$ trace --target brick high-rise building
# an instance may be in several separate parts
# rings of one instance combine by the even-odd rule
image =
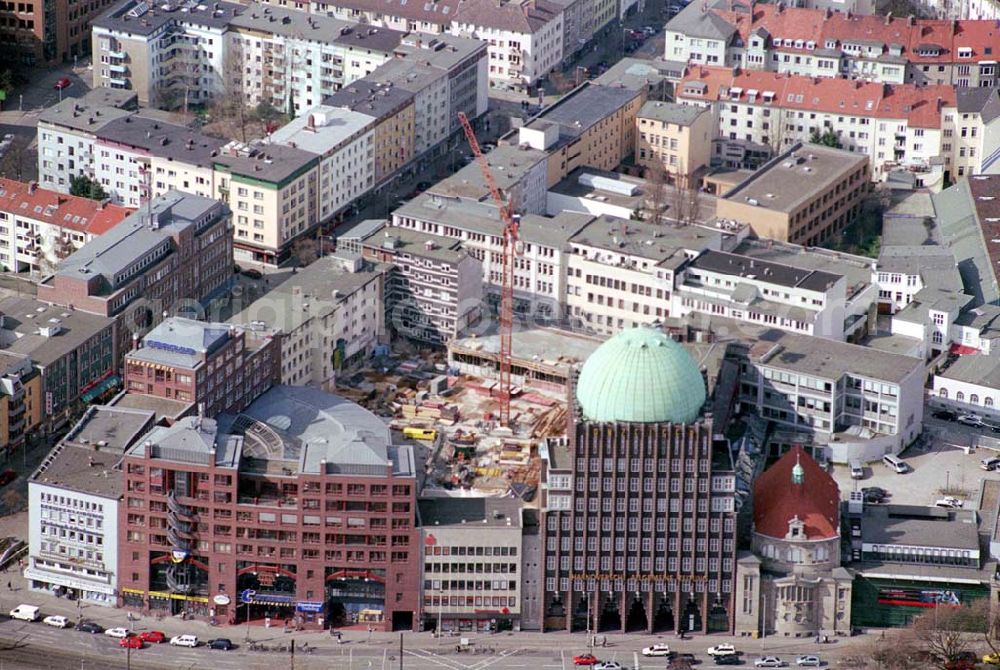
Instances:
[[[178,191],[170,191],[148,203],[113,228],[61,261],[58,270],[38,283],[38,300],[116,318],[116,362],[131,348],[132,335],[160,322],[162,312],[204,301],[227,286],[232,275],[233,261],[231,215],[229,208],[215,200]]]
[[[416,527],[416,480],[412,447],[396,444],[386,423],[351,401],[307,387],[275,386],[239,414],[221,415],[218,420],[189,416],[167,428],[158,427],[126,452],[123,467],[126,479],[119,533],[119,586],[121,606],[170,615],[185,611],[225,623],[252,618],[299,619],[307,626],[369,624],[380,630],[411,630],[418,620],[420,591],[420,535]],[[240,594],[250,588],[254,593],[250,607],[240,604]]]
[[[130,392],[200,404],[202,414],[213,417],[222,412],[240,412],[280,379],[280,358],[279,335],[259,334],[234,325],[205,322],[171,316],[138,341],[140,345],[125,356],[125,387]]]
[[[710,632],[731,630],[736,527],[734,470],[728,444],[719,442],[711,418],[704,415],[705,385],[698,365],[682,346],[656,330],[644,327],[623,331],[600,346],[584,364],[576,385],[565,444],[549,444],[546,477],[547,490],[542,525],[545,558],[543,583],[544,629],[646,631],[665,630]]]

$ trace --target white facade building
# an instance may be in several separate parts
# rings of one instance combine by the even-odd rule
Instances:
[[[155,412],[104,407],[92,407],[45,459],[29,480],[29,559],[23,574],[32,590],[71,595],[86,603],[112,607],[117,606],[117,588],[119,532],[118,515],[122,501],[124,474],[119,470],[123,449],[134,443],[154,425]]]

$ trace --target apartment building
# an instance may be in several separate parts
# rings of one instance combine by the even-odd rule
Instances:
[[[1000,94],[996,87],[970,87],[956,89],[956,102],[954,107],[946,107],[943,112],[942,147],[953,180],[969,175],[994,174],[1000,171]]]
[[[562,8],[563,18],[563,64],[569,64],[574,56],[584,51],[598,34],[602,30],[618,17],[618,7],[619,3],[608,0],[552,0]]]
[[[226,142],[185,127],[138,115],[128,115],[109,122],[96,134],[92,155],[92,175],[103,187],[115,203],[135,208],[150,197],[156,197],[174,189],[204,197],[213,197],[213,161]]]
[[[811,77],[861,79],[883,83],[927,85],[946,84],[961,87],[996,86],[998,68],[993,58],[1000,45],[993,20],[943,20],[857,14],[849,11],[787,7],[781,4],[753,6],[752,10],[721,0],[714,0],[704,4],[692,3],[674,17],[665,28],[665,59],[699,65],[737,67]]]
[[[170,316],[136,341],[136,347],[125,355],[125,387],[127,391],[195,404],[204,415],[215,416],[221,412],[238,413],[278,381],[281,360],[279,337],[254,332],[228,324],[207,322]]]
[[[525,92],[551,71],[561,65],[563,58],[563,10],[561,6],[548,0],[468,0],[459,6],[459,10],[452,20],[449,32],[462,37],[471,37],[487,42],[489,46],[489,75],[491,88]]]
[[[912,339],[914,345],[910,353],[929,360],[951,348],[954,324],[960,313],[966,310],[974,300],[972,296],[959,291],[929,287],[919,290],[907,305],[892,316],[890,324],[890,333]]]
[[[320,194],[319,163],[322,156],[293,146],[273,143],[248,145],[233,141],[229,143],[214,157],[215,197],[228,204],[233,214],[233,254],[236,259],[275,264],[282,262],[287,258],[296,239],[306,234],[320,222]]]
[[[370,141],[374,162],[373,170],[374,184],[378,185],[383,183],[412,161],[415,155],[414,125],[415,121],[414,94],[403,89],[362,79],[342,89],[325,100],[325,104],[336,109],[352,111],[364,114],[372,119],[370,126],[371,137]]]
[[[715,135],[715,126],[712,114],[707,110],[696,106],[648,100],[637,112],[634,155],[636,164],[656,173],[662,170],[670,181],[684,187],[697,183],[700,176],[711,164],[711,140]]]
[[[749,225],[757,237],[818,247],[836,236],[860,214],[863,198],[870,186],[869,162],[866,156],[818,145],[797,143],[727,192],[717,201],[716,215],[719,219],[732,220]]]
[[[0,42],[13,51],[7,58],[25,65],[42,67],[59,63],[76,62],[77,57],[85,57],[91,53],[91,23],[112,4],[112,0],[99,0],[95,2],[85,3],[74,0],[63,0],[46,3],[39,0],[29,0],[25,2],[6,2],[4,8],[4,20],[0,25]]]
[[[275,386],[238,415],[223,415],[217,420],[188,416],[168,428],[156,428],[124,454],[124,513],[119,518],[119,585],[121,607],[165,615],[185,613],[232,623],[278,615],[278,620],[294,617],[306,627],[368,625],[377,630],[413,630],[419,617],[420,569],[419,532],[416,527],[416,481],[412,448],[399,442],[382,420],[351,401],[307,387]],[[256,593],[249,605],[238,604],[235,599],[248,588]],[[279,479],[261,473],[277,472]]]
[[[93,148],[97,134],[108,122],[130,115],[136,108],[136,94],[131,91],[111,89],[103,87],[93,89],[79,98],[67,98],[39,113],[37,129],[38,157],[38,173],[41,186],[65,193],[69,193],[73,177],[84,175],[93,176]]]
[[[230,319],[230,323],[249,329],[259,336],[268,334],[280,339],[281,353],[280,384],[305,385],[329,391],[334,390],[339,375],[367,359],[384,337],[384,284],[387,267],[377,263],[363,262],[358,255],[347,255],[339,250],[336,254],[318,259],[269,291]]]
[[[695,226],[670,227],[602,215],[592,220],[569,238],[569,252],[567,258],[566,302],[567,316],[588,330],[603,335],[612,335],[626,329],[659,321],[670,316],[676,276],[686,263],[708,249],[719,250],[723,236],[719,232]]]
[[[410,228],[394,227],[376,230],[360,241],[364,256],[392,266],[386,274],[384,300],[386,328],[396,335],[433,344],[445,344],[479,319],[483,305],[483,265],[454,238],[424,233]]]
[[[786,75],[756,70],[696,67],[688,70],[678,88],[677,100],[682,103],[709,106],[715,114],[719,137],[772,147],[776,151],[784,151],[797,142],[809,142],[812,135],[831,132],[837,136],[844,150],[869,156],[872,180],[881,181],[891,170],[902,169],[914,173],[916,187],[939,187],[944,175],[931,169],[937,164],[943,164],[950,151],[944,148],[943,110],[955,106],[955,88],[950,85],[892,85],[853,80]]]
[[[36,417],[28,423],[28,429],[40,428],[46,432],[59,429],[80,405],[104,398],[120,385],[115,356],[115,321],[108,317],[44,303],[26,296],[12,294],[0,299],[0,349],[8,355],[26,357],[37,375],[38,389],[28,386],[27,395]]]
[[[118,514],[124,488],[123,474],[119,462],[125,450],[153,427],[155,420],[153,412],[94,406],[87,409],[83,416],[47,456],[28,480],[29,521],[27,566],[24,575],[31,590],[52,595],[69,597],[82,603],[110,607],[117,606],[118,570]]]
[[[304,116],[297,117],[271,135],[270,140],[273,144],[284,145],[296,150],[302,148],[319,155],[318,182],[318,219],[309,223],[329,220],[346,209],[352,202],[372,189],[376,183],[375,129],[378,120],[375,116],[347,109],[321,105],[310,109]]]
[[[497,186],[504,195],[513,211],[522,214],[544,214],[546,207],[548,168],[548,153],[524,145],[516,147],[501,144],[484,156]],[[463,167],[449,177],[433,184],[426,192],[427,197],[434,197],[434,205],[443,205],[449,202],[465,201],[492,206],[490,191],[477,162]]]
[[[5,351],[0,353],[0,450],[8,461],[18,449],[24,449],[27,434],[38,428],[42,421],[42,406],[41,377],[28,356]]]
[[[311,0],[308,4],[308,12],[315,14],[323,14],[341,19],[404,32],[420,32],[432,34],[446,33],[451,25],[451,21],[458,11],[460,3],[456,0],[444,0],[440,2],[427,4],[415,3],[402,0],[338,0],[331,2],[324,0]],[[296,3],[296,9],[306,9],[305,3]]]
[[[227,91],[226,34],[229,23],[242,9],[241,4],[221,2],[210,5],[155,5],[139,0],[128,0],[117,5],[93,22],[92,56],[93,64],[93,85],[135,91],[140,105],[172,108],[208,102]]]
[[[180,308],[182,301],[205,301],[227,286],[232,274],[233,259],[230,210],[223,203],[198,196],[172,191],[151,201],[144,208],[63,260],[54,274],[39,282],[37,292],[40,301],[114,318],[116,322],[115,361],[119,361],[124,352],[130,349],[132,336],[159,322],[163,311]]]
[[[880,313],[894,314],[908,305],[920,291],[926,288],[944,289],[959,292],[964,291],[962,277],[952,249],[945,244],[938,226],[932,224],[930,220],[918,212],[911,216],[903,213],[894,212],[884,217],[882,237],[877,265],[878,305]],[[934,213],[931,206],[929,214]]]
[[[423,548],[422,595],[423,630],[477,632],[496,632],[520,630],[521,608],[525,594],[521,592],[524,552],[521,501],[509,498],[443,498],[422,498],[418,503]],[[489,570],[479,570],[477,563],[489,565]]]
[[[8,271],[37,273],[54,269],[60,260],[96,237],[108,231],[127,217],[130,210],[110,204],[39,188],[36,182],[26,183],[0,177],[0,265]]]
[[[773,422],[782,429],[802,433],[804,445],[812,438],[813,454],[821,451],[832,462],[845,463],[851,460],[876,461],[884,455],[898,453],[912,442],[922,430],[925,367],[922,359],[827,339],[769,330],[751,343],[742,363],[739,390],[740,403],[757,411],[762,418]]]
[[[605,86],[586,82],[543,110],[517,130],[506,135],[501,139],[508,144],[524,145],[549,154],[547,186],[553,186],[577,168],[586,166],[611,171],[635,151],[636,143],[636,119],[643,102],[643,92],[622,87]]]

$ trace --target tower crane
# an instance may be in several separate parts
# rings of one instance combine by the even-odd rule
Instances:
[[[503,225],[502,236],[502,273],[501,280],[499,373],[500,426],[510,427],[510,422],[512,340],[513,318],[513,275],[520,216],[514,213],[510,202],[505,202],[493,177],[488,163],[480,147],[473,128],[464,112],[459,112],[458,116],[469,144],[478,163],[492,198],[498,207],[501,221]]]

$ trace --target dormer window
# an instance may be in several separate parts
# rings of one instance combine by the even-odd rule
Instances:
[[[963,47],[958,49],[958,58],[971,58],[973,54],[972,48],[968,47]]]

